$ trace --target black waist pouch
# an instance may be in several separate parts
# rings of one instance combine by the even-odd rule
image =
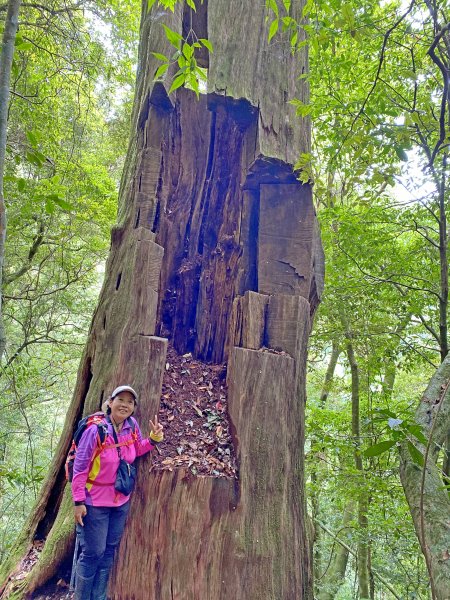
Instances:
[[[125,495],[130,495],[134,488],[136,479],[136,468],[134,465],[127,462],[121,457],[121,453],[117,436],[114,426],[112,426],[114,439],[117,446],[117,450],[120,461],[118,470],[116,475],[115,490]],[[108,421],[112,424],[110,418],[107,417]]]
[[[120,459],[119,467],[117,472],[115,484],[115,490],[125,495],[130,495],[133,490],[135,486],[136,476],[136,467],[132,464],[130,464],[123,459]]]

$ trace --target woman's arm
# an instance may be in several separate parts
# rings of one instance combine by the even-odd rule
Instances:
[[[137,437],[135,444],[136,452],[136,456],[140,456],[149,452],[154,449],[154,443],[157,443],[163,439],[163,436],[157,435],[154,434],[153,429],[149,438],[142,438],[142,434],[140,430],[139,426],[136,420],[132,417],[135,424],[135,430]]]

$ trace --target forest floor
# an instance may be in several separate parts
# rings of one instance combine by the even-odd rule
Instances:
[[[177,468],[189,468],[193,474],[198,476],[237,477],[237,466],[231,436],[228,417],[226,377],[226,364],[216,365],[206,364],[194,358],[189,354],[179,355],[169,343],[163,380],[162,394],[158,419],[164,426],[164,441],[159,444],[154,452],[150,471],[167,470],[171,471]],[[73,595],[68,586],[69,573],[65,573],[57,582],[53,580],[32,595],[33,600],[71,600]],[[37,544],[24,563],[23,576],[31,570],[39,556],[42,542]]]

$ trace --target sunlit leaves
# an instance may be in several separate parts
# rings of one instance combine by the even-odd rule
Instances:
[[[193,30],[190,31],[185,39],[178,33],[169,28],[167,25],[163,24],[164,31],[169,42],[176,50],[174,54],[170,57],[158,52],[152,52],[152,56],[164,62],[157,69],[154,77],[154,81],[160,81],[164,79],[171,65],[177,65],[178,68],[173,76],[169,90],[169,95],[177,89],[184,86],[194,91],[198,98],[200,91],[200,84],[204,84],[206,80],[205,70],[199,65],[195,56],[195,50],[203,47],[212,53],[213,51],[213,45],[209,40],[202,38],[198,38]]]
[[[364,455],[366,458],[370,457],[374,457],[379,455],[389,450],[396,444],[396,440],[387,440],[374,445],[369,448],[365,450]]]

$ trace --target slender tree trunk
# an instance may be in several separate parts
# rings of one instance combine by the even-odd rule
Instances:
[[[446,183],[447,153],[444,153],[442,161],[442,171],[439,192],[439,245],[440,267],[440,286],[439,319],[440,343],[441,363],[445,358],[449,352],[448,343],[448,301],[449,291],[448,268],[448,251],[447,228],[445,195]]]
[[[337,343],[333,340],[332,347],[332,351],[329,364],[328,365],[319,401],[320,408],[324,408],[329,394],[330,389],[333,379],[335,370],[341,351],[341,349]]]
[[[348,553],[356,558],[357,556],[355,552],[337,535],[336,535],[331,531],[321,522],[317,522],[317,525],[322,529],[329,535],[340,545],[345,548]],[[384,587],[390,591],[394,598],[398,600],[402,600],[402,598],[385,578],[380,575],[376,570],[372,570],[373,577],[377,579],[382,585]]]
[[[335,370],[341,350],[337,343],[333,341],[330,359],[325,376],[323,385],[319,401],[320,408],[324,408],[327,400],[331,384],[333,380]],[[321,518],[320,509],[320,491],[317,479],[317,468],[318,461],[314,461],[311,470],[312,491],[311,495],[312,513],[313,522]],[[314,557],[313,564],[315,580],[320,576],[321,570],[321,550],[320,546],[321,530],[318,528],[314,528]],[[314,455],[319,449],[319,440],[315,437],[311,440],[312,451]]]
[[[322,576],[318,582],[317,589],[318,587],[317,600],[333,600],[344,581],[350,550],[349,546],[345,543],[344,545],[339,542],[336,546],[334,551],[333,558],[327,570]],[[344,510],[342,525],[339,535],[340,540],[347,541],[348,535],[348,527],[354,517],[355,507],[353,501],[349,501]]]
[[[369,582],[367,537],[368,521],[367,517],[368,503],[367,492],[362,484],[358,499],[358,523],[359,527],[358,556],[357,560],[359,593],[361,599],[369,599]],[[360,447],[361,446],[360,431],[360,406],[359,383],[359,370],[352,343],[349,338],[347,345],[347,354],[351,371],[352,416],[352,430],[353,442],[355,447],[354,452],[355,466],[361,477],[361,483],[363,483],[364,475],[363,465]],[[349,332],[346,336],[350,337]]]
[[[10,90],[10,83],[15,41],[18,27],[18,18],[21,4],[21,0],[9,0],[2,43],[2,48],[0,58],[0,361],[5,350],[6,342],[6,337],[4,327],[2,305],[2,275],[4,260],[7,221],[6,216],[6,208],[4,196],[4,178],[7,132],[7,125]]]

